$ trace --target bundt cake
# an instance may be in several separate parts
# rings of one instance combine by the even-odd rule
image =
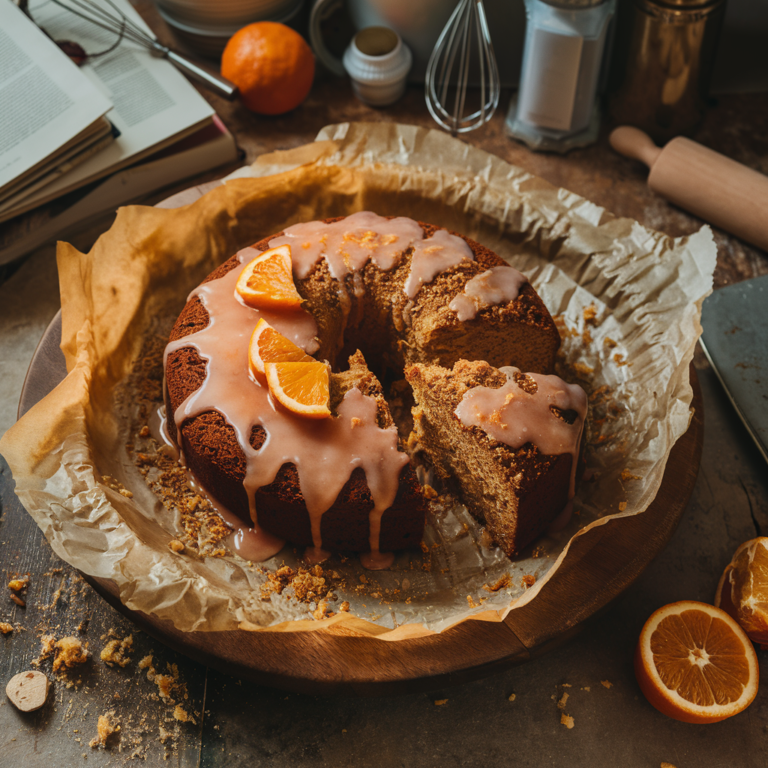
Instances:
[[[561,340],[551,316],[526,278],[481,244],[439,228],[405,218],[386,218],[365,212],[342,218],[296,225],[239,252],[215,270],[191,294],[172,331],[165,355],[167,421],[187,467],[214,499],[261,536],[263,560],[279,551],[283,539],[312,549],[307,554],[321,555],[323,550],[361,552],[368,567],[384,567],[388,561],[381,553],[418,546],[423,530],[426,504],[409,458],[402,448],[377,375],[417,364],[450,367],[462,360],[484,360],[490,369],[513,365],[525,371],[549,373]],[[248,340],[260,317],[314,358],[331,362],[330,386],[332,419],[311,420],[287,411],[269,395],[269,390],[248,371]],[[294,281],[303,303],[298,311],[258,310],[246,305],[234,292],[239,273],[260,252],[286,244],[290,246]],[[550,461],[565,478],[570,466],[568,456]]]
[[[512,556],[540,535],[569,505],[575,491],[587,404],[586,393],[577,385],[569,385],[557,376],[525,373],[514,367],[496,369],[484,361],[461,360],[450,370],[437,366],[414,364],[405,369],[406,378],[412,387],[417,406],[413,409],[415,437],[438,473],[458,483],[463,501],[508,556]]]

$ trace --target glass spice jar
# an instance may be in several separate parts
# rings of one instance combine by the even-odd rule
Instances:
[[[609,98],[609,114],[616,123],[635,126],[645,131],[658,143],[664,143],[675,136],[692,132],[701,120],[705,112],[714,61],[725,10],[725,0],[632,0],[628,3],[626,23],[622,20],[623,33],[617,41],[617,46],[624,55],[616,57],[614,77],[619,83]]]
[[[524,0],[528,22],[526,34],[519,91],[511,103],[506,122],[508,133],[535,149],[561,151],[595,142],[599,126],[599,114],[595,101],[609,24],[615,10],[615,0]]]

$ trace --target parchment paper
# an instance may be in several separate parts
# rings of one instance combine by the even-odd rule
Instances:
[[[133,206],[120,209],[115,223],[86,255],[61,242],[58,253],[62,301],[62,345],[69,373],[66,379],[3,437],[0,448],[12,469],[18,495],[59,556],[88,575],[114,580],[127,607],[170,620],[181,630],[263,629],[301,631],[343,622],[358,632],[387,639],[442,630],[468,617],[495,620],[534,598],[560,563],[573,536],[612,517],[639,514],[649,506],[659,488],[670,449],[688,427],[690,415],[689,365],[699,333],[701,301],[711,292],[716,249],[708,227],[687,238],[671,239],[632,220],[615,218],[602,208],[437,131],[391,124],[345,124],[324,128],[313,145],[265,156],[189,207],[171,210]],[[591,414],[586,458],[591,479],[580,486],[571,523],[510,562],[498,549],[482,546],[482,531],[459,503],[435,510],[425,536],[432,569],[418,567],[420,555],[401,553],[391,571],[374,573],[380,601],[348,589],[351,611],[321,622],[308,620],[308,607],[282,595],[263,602],[258,589],[265,576],[240,558],[193,558],[168,550],[177,520],[154,498],[125,452],[130,425],[116,398],[146,336],[163,317],[171,321],[181,309],[190,290],[235,251],[293,223],[361,211],[408,216],[456,230],[487,246],[527,274],[560,325],[564,343],[558,364],[561,375],[584,386],[591,398]],[[115,477],[134,493],[130,500],[100,482],[103,475]],[[365,573],[355,559],[348,561],[344,575],[351,586]],[[509,585],[494,592],[482,588],[509,573]],[[287,548],[271,565],[296,562],[295,554]]]

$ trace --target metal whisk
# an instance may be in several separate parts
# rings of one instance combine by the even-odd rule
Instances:
[[[222,77],[203,68],[159,42],[140,27],[129,20],[111,0],[102,0],[101,4],[93,0],[52,0],[58,6],[104,29],[119,35],[120,39],[125,38],[145,48],[155,55],[169,60],[172,64],[189,78],[214,91],[219,95],[232,101],[237,94],[237,88],[234,84]]]
[[[429,61],[426,74],[425,91],[426,102],[430,113],[437,123],[453,134],[468,132],[480,127],[492,117],[498,105],[500,92],[499,75],[482,0],[459,0],[458,4],[438,39]],[[479,78],[479,109],[466,115],[468,84],[473,61]],[[452,109],[448,108],[449,90],[455,89]]]

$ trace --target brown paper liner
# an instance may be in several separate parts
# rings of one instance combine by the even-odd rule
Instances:
[[[409,126],[348,124],[324,129],[314,144],[261,158],[253,167],[184,208],[121,207],[114,224],[85,255],[63,242],[57,248],[62,300],[62,345],[69,372],[65,380],[21,419],[0,441],[0,448],[12,469],[18,496],[60,557],[90,576],[113,580],[126,607],[168,620],[181,630],[324,631],[393,640],[439,632],[468,618],[496,621],[534,598],[565,557],[572,537],[616,517],[642,513],[655,498],[672,445],[688,428],[692,395],[687,375],[698,335],[701,302],[711,290],[716,249],[708,227],[688,238],[672,239],[627,219],[618,219],[591,203],[444,134]],[[176,317],[192,288],[235,251],[293,223],[348,214],[358,210],[408,216],[455,230],[480,241],[528,275],[553,314],[564,317],[563,365],[566,377],[576,371],[590,391],[609,386],[620,408],[616,423],[622,440],[588,446],[587,463],[600,477],[584,485],[576,498],[581,513],[563,533],[545,539],[546,555],[508,560],[483,554],[476,526],[463,556],[481,560],[442,579],[419,575],[431,598],[407,603],[394,600],[365,611],[359,600],[346,612],[323,621],[309,620],[306,607],[286,600],[261,601],[258,596],[259,576],[241,560],[180,557],[166,547],[174,526],[138,476],[125,451],[125,417],[115,405],[115,392],[133,367],[145,336],[158,317]],[[512,586],[469,608],[464,597],[505,571],[512,575]],[[135,493],[131,500],[100,483],[106,473],[119,478]],[[518,584],[525,573],[535,573],[536,585],[524,591]],[[601,324],[585,323],[584,309],[594,306]],[[472,519],[458,509],[445,525]],[[583,344],[585,330],[594,338]]]

